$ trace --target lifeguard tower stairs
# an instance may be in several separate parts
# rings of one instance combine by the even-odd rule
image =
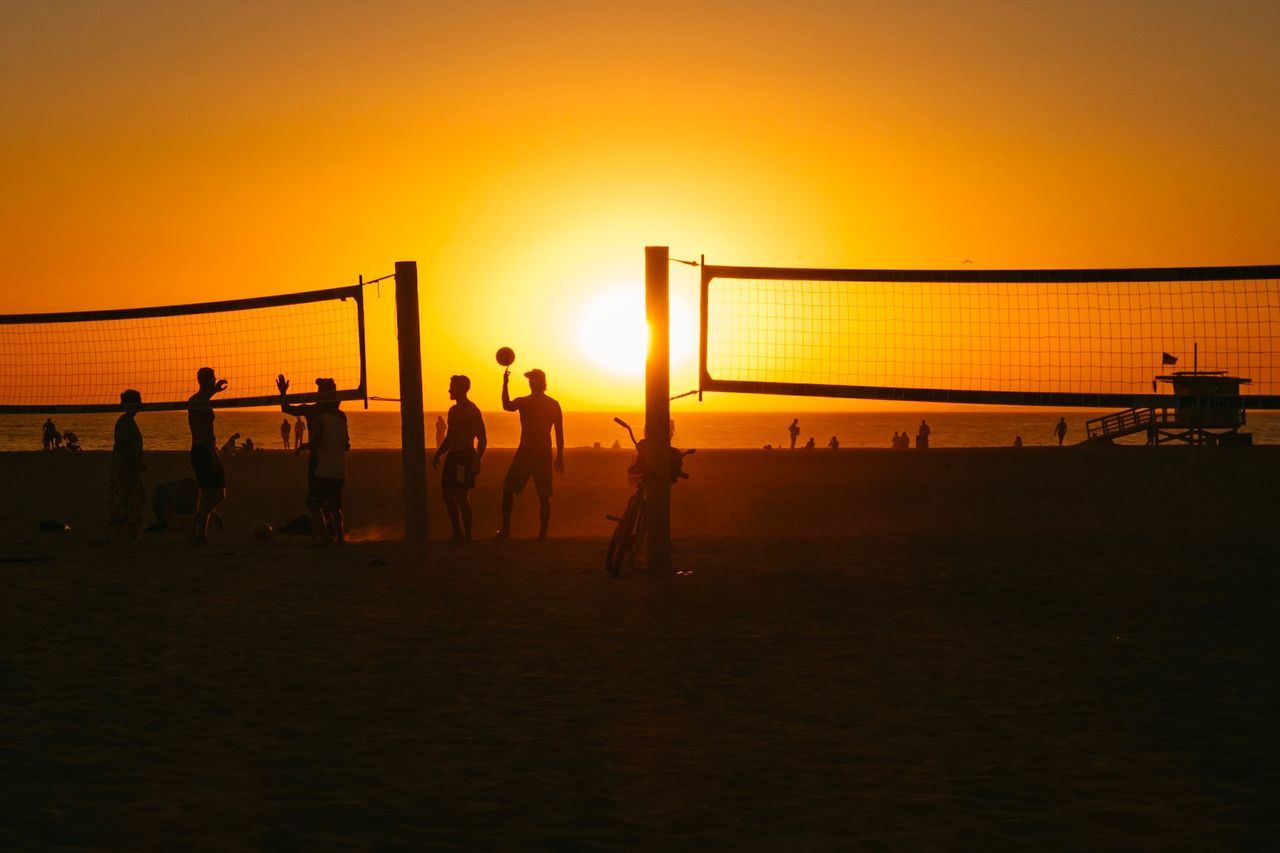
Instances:
[[[1246,411],[1240,391],[1241,385],[1250,383],[1250,379],[1230,376],[1224,371],[1190,370],[1155,377],[1157,381],[1172,385],[1173,394],[1170,405],[1131,408],[1088,421],[1086,443],[1108,444],[1121,437],[1145,432],[1149,446],[1176,443],[1198,446],[1248,446],[1252,444],[1252,434],[1239,431],[1246,423]]]

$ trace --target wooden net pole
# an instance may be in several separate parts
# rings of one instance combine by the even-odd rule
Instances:
[[[402,465],[405,539],[410,543],[423,544],[427,539],[426,457],[417,264],[413,261],[402,261],[395,264],[396,302],[402,441]]]
[[[645,249],[646,269],[646,313],[649,331],[649,345],[646,366],[646,465],[650,473],[645,500],[648,546],[648,569],[660,574],[670,574],[672,570],[671,553],[670,506],[671,481],[669,475],[670,459],[669,320],[669,249],[664,246],[650,246]]]

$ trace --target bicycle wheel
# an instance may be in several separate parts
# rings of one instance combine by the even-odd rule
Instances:
[[[617,524],[606,555],[606,569],[611,576],[618,577],[624,566],[628,565],[633,555],[636,542],[637,521],[642,522],[642,513],[643,501],[638,491],[629,501],[626,509]]]

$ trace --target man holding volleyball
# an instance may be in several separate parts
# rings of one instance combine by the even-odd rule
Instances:
[[[504,371],[502,391],[502,407],[507,412],[519,412],[521,425],[521,439],[504,482],[502,505],[502,526],[498,533],[498,538],[508,538],[515,495],[520,493],[529,479],[533,479],[539,500],[540,524],[538,539],[546,539],[551,511],[552,471],[564,472],[563,453],[564,449],[563,420],[560,404],[546,394],[546,375],[541,369],[532,369],[523,375],[528,379],[531,393],[513,400],[509,397],[509,367],[515,355],[505,348],[498,355],[499,362],[508,368]],[[551,438],[552,429],[555,435],[556,452],[553,465]]]

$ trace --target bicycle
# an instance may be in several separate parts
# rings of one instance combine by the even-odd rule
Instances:
[[[644,439],[637,440],[629,424],[616,416],[613,421],[626,429],[636,451],[636,456],[627,469],[628,483],[636,488],[621,516],[606,514],[605,518],[617,523],[607,551],[605,564],[607,572],[613,577],[619,577],[625,567],[637,570],[636,561],[645,539],[646,531],[644,507],[646,488],[649,474],[644,459]],[[669,473],[673,484],[682,479],[687,479],[689,475],[682,470],[684,457],[695,452],[695,448],[683,452],[673,446],[670,450]]]

